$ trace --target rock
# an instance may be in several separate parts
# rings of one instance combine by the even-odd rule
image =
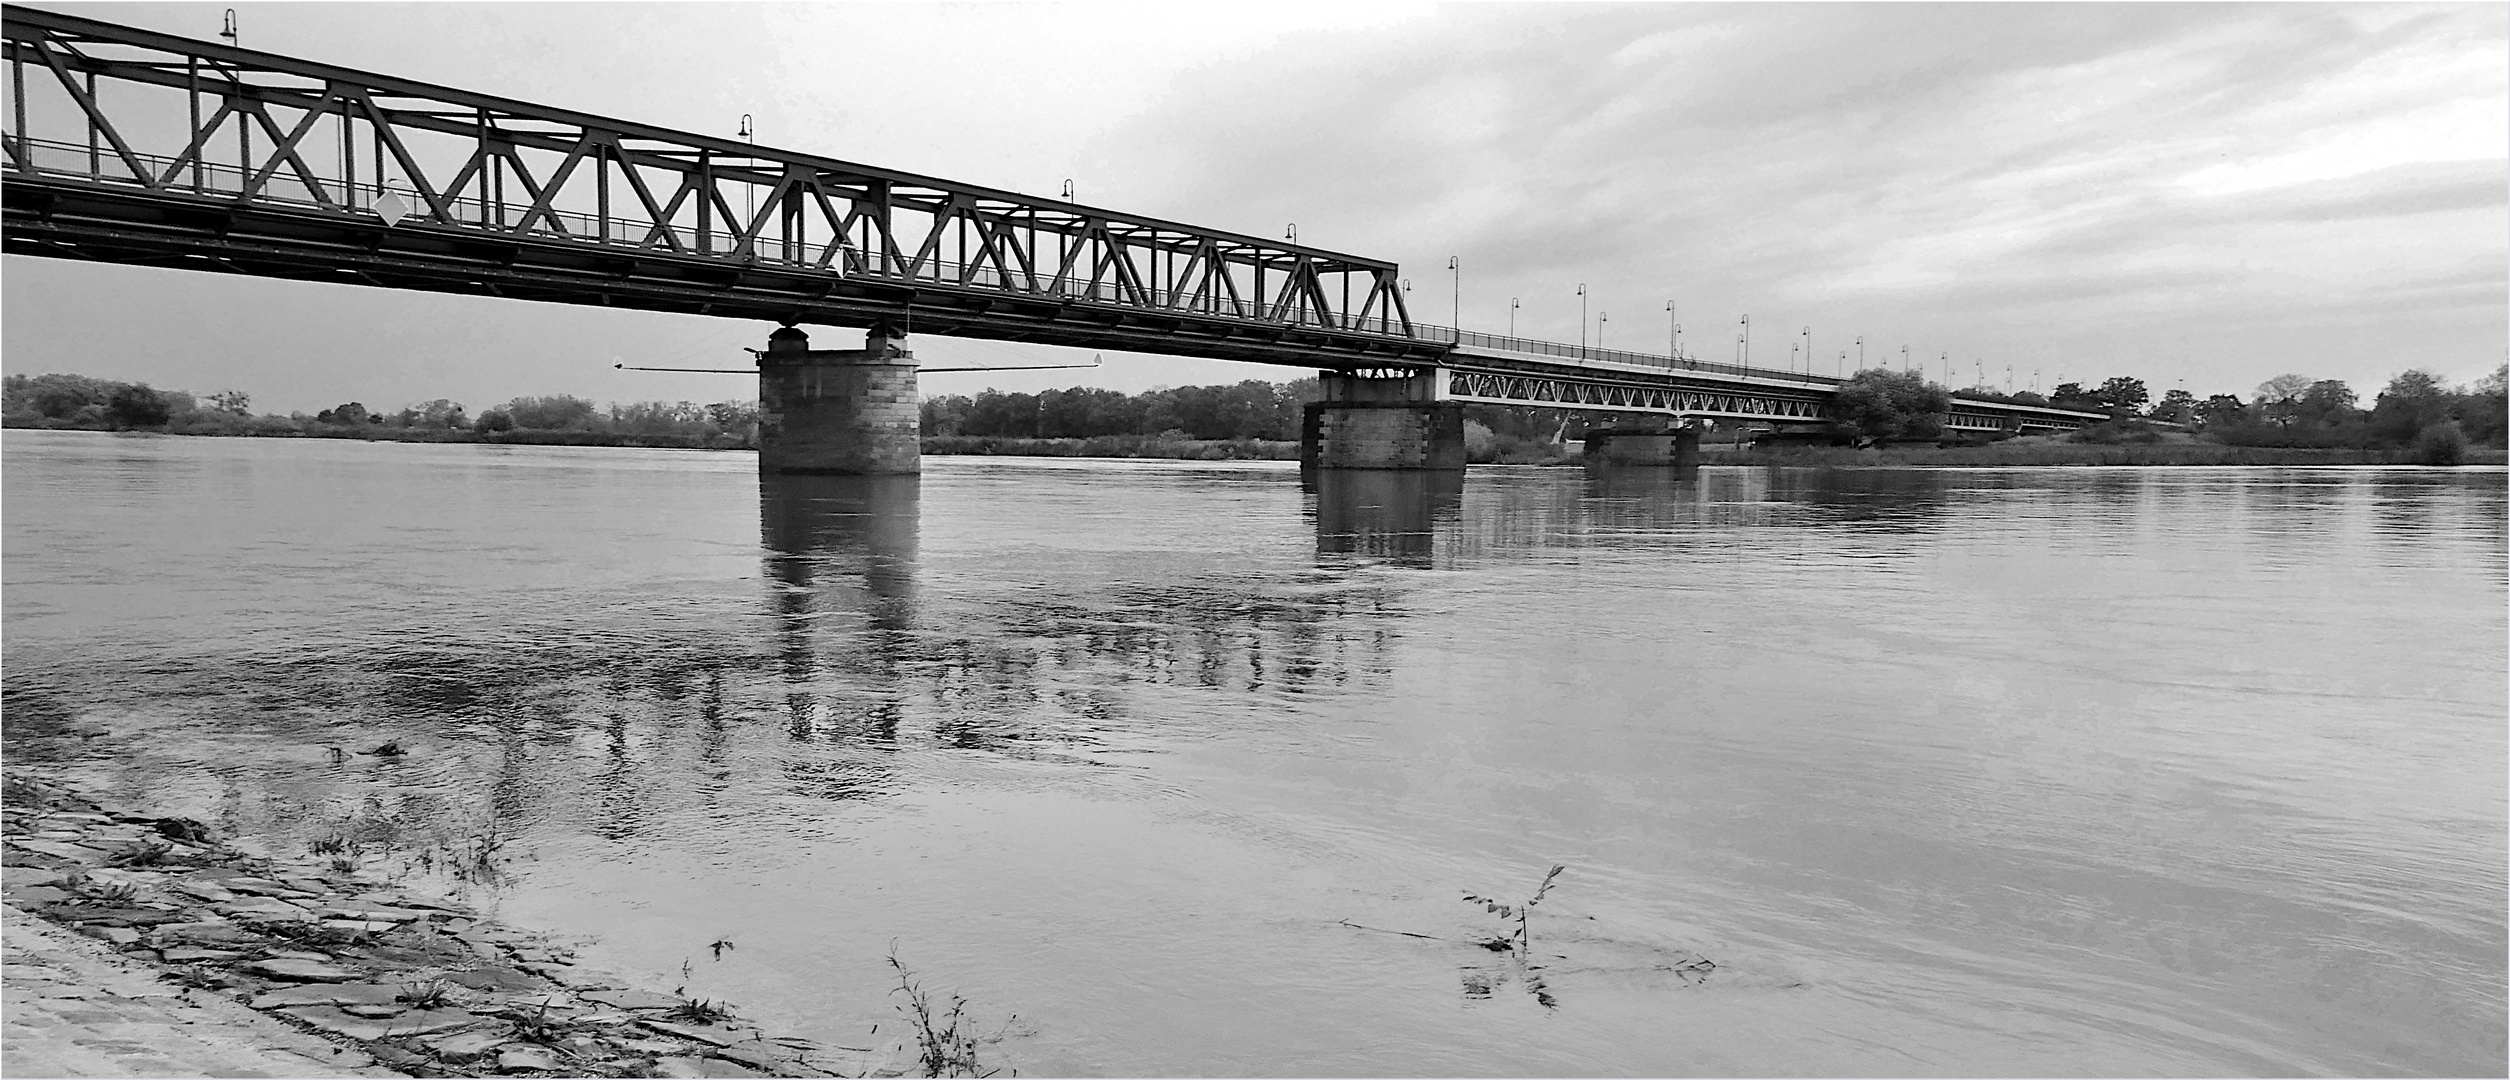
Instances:
[[[490,966],[466,971],[448,973],[444,977],[445,981],[476,990],[512,992],[530,992],[541,988],[542,984],[524,973],[510,968]]]
[[[325,919],[340,919],[392,923],[410,922],[424,918],[427,913],[410,909],[368,904],[327,906],[319,912]]]
[[[253,916],[301,921],[310,921],[313,917],[312,913],[303,908],[278,899],[262,896],[246,896],[233,901],[214,905],[212,910],[230,917],[242,917]]]
[[[736,1063],[712,1058],[672,1057],[659,1058],[655,1065],[659,1076],[677,1078],[725,1078],[770,1076]]]
[[[109,858],[106,852],[69,842],[12,838],[7,841],[9,846],[86,866],[100,866]]]
[[[428,1063],[428,1058],[404,1048],[387,1043],[380,1043],[368,1047],[369,1052],[376,1060],[385,1066],[405,1071],[417,1066],[422,1066]]]
[[[380,934],[396,929],[400,924],[394,922],[325,918],[320,923],[322,928],[355,934]]]
[[[160,950],[160,956],[165,962],[179,964],[199,962],[222,962],[235,959],[243,954],[232,950],[210,949],[177,946]]]
[[[450,1062],[465,1063],[478,1059],[499,1045],[512,1041],[510,1032],[501,1028],[465,1031],[442,1037],[420,1039],[421,1043],[432,1049],[437,1055]]]
[[[82,906],[73,911],[65,910],[58,913],[64,917],[86,921],[131,926],[153,926],[171,923],[183,923],[191,917],[186,913],[156,908],[120,906]]]
[[[389,1018],[373,1019],[355,1016],[335,1006],[318,1005],[295,1007],[277,1010],[281,1014],[294,1017],[320,1030],[362,1041],[370,1041],[391,1037],[408,1037],[458,1029],[480,1023],[479,1017],[458,1009],[414,1010]]]
[[[0,887],[8,888],[53,886],[70,876],[66,872],[35,869],[26,869],[8,875],[4,882],[0,882]]]
[[[724,1047],[716,1053],[719,1057],[781,1076],[793,1075],[792,1067],[801,1064],[802,1054],[793,1048],[761,1039],[751,1039]]]
[[[351,982],[360,978],[362,973],[325,962],[291,957],[280,957],[252,962],[246,966],[246,970],[278,979],[302,982]]]
[[[172,891],[214,904],[232,902],[237,898],[237,894],[211,881],[199,880],[185,880],[176,882],[168,887]]]
[[[219,945],[237,945],[259,943],[261,937],[233,923],[221,922],[194,922],[158,925],[153,931],[154,937],[162,944]]]
[[[228,874],[217,880],[219,885],[235,892],[257,895],[267,895],[289,891],[276,881],[239,874]],[[204,878],[219,871],[204,871],[190,876],[195,879]]]
[[[409,1007],[401,1005],[376,1005],[351,1004],[339,1006],[343,1011],[354,1016],[368,1018],[382,1018],[396,1016],[407,1011]]]
[[[743,1040],[748,1033],[734,1034],[732,1029],[722,1029],[681,1024],[649,1019],[638,1020],[639,1025],[656,1032],[704,1043],[718,1047],[730,1046]]]
[[[501,1072],[539,1071],[559,1071],[561,1067],[560,1058],[546,1047],[517,1045],[505,1048],[498,1055],[496,1065]]]
[[[68,902],[76,895],[65,890],[44,885],[17,886],[13,881],[4,891],[9,900],[23,907],[37,906]]]
[[[398,1003],[401,988],[384,984],[351,982],[325,985],[303,985],[283,987],[255,997],[250,1003],[253,1008],[262,1009],[304,1005],[393,1005]]]
[[[639,989],[589,991],[580,995],[583,999],[617,1008],[634,1010],[675,1008],[683,1003],[683,999],[670,995],[640,990]]]
[[[91,924],[79,928],[82,934],[105,940],[117,946],[135,945],[140,940],[138,931],[121,926],[97,925]]]

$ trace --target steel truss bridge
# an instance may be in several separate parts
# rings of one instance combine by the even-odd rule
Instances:
[[[1392,262],[559,109],[11,5],[0,11],[9,74],[0,173],[0,250],[13,254],[793,323],[807,323],[1340,369],[1433,370],[1452,400],[1816,423],[1837,381],[1481,335],[1413,323]],[[1952,426],[1978,430],[2081,426],[2092,414],[1963,400]]]

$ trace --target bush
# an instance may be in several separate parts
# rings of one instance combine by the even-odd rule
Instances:
[[[2450,466],[2461,464],[2467,456],[2469,440],[2456,423],[2445,421],[2424,426],[2417,434],[2412,449],[2412,459],[2416,464]]]

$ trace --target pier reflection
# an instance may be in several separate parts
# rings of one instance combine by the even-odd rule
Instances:
[[[785,708],[790,737],[803,740],[832,727],[882,740],[895,736],[898,665],[916,621],[920,478],[913,476],[809,476],[768,474],[759,477],[763,574],[774,588],[769,600],[777,638],[777,655],[787,687]],[[839,694],[820,684],[833,680],[843,688]],[[839,639],[844,647],[822,648],[826,641]]]
[[[1357,556],[1420,569],[1435,568],[1437,535],[1442,527],[1452,531],[1460,513],[1465,475],[1462,471],[1380,470],[1319,470],[1302,481],[1312,492],[1319,564],[1349,561],[1342,556]]]

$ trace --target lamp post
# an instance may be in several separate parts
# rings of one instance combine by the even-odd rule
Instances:
[[[1678,313],[1675,301],[1669,299],[1664,307],[1668,314],[1669,330],[1669,345],[1668,354],[1670,362],[1678,362],[1679,358],[1678,336],[1679,332]]]
[[[746,212],[749,218],[742,223],[742,231],[747,231],[756,220],[755,207],[756,189],[754,184],[744,184]],[[755,140],[752,114],[743,113],[741,117],[738,135],[753,147],[753,160]]]
[[[1509,337],[1513,340],[1515,336],[1516,320],[1516,314],[1520,306],[1519,298],[1512,297],[1510,303]]]
[[[1804,339],[1803,346],[1803,353],[1806,365],[1806,374],[1811,374],[1811,368],[1813,361],[1814,353],[1811,342],[1811,332],[1809,326],[1805,326],[1801,332]]]
[[[1451,326],[1456,332],[1456,340],[1460,342],[1460,256],[1450,256],[1449,267],[1454,280],[1451,313]]]
[[[1741,350],[1741,365],[1748,375],[1749,369],[1748,340],[1749,317],[1747,312],[1741,316],[1741,331],[1739,339]]]
[[[1596,347],[1599,352],[1604,350],[1604,331],[1608,321],[1608,311],[1598,313],[1598,322],[1596,334]]]
[[[1296,243],[1298,239],[1297,230],[1295,223],[1289,223],[1285,235],[1285,239],[1292,243]]]
[[[236,11],[232,8],[227,8],[224,13],[222,27],[219,36],[226,39],[230,47],[240,47],[240,41]]]
[[[1855,339],[1860,370],[1863,370],[1865,364],[1864,345],[1864,341],[1861,335]]]
[[[1581,358],[1586,355],[1587,307],[1587,292],[1585,283],[1580,283],[1577,287],[1577,293],[1581,301],[1581,317],[1579,350]]]

